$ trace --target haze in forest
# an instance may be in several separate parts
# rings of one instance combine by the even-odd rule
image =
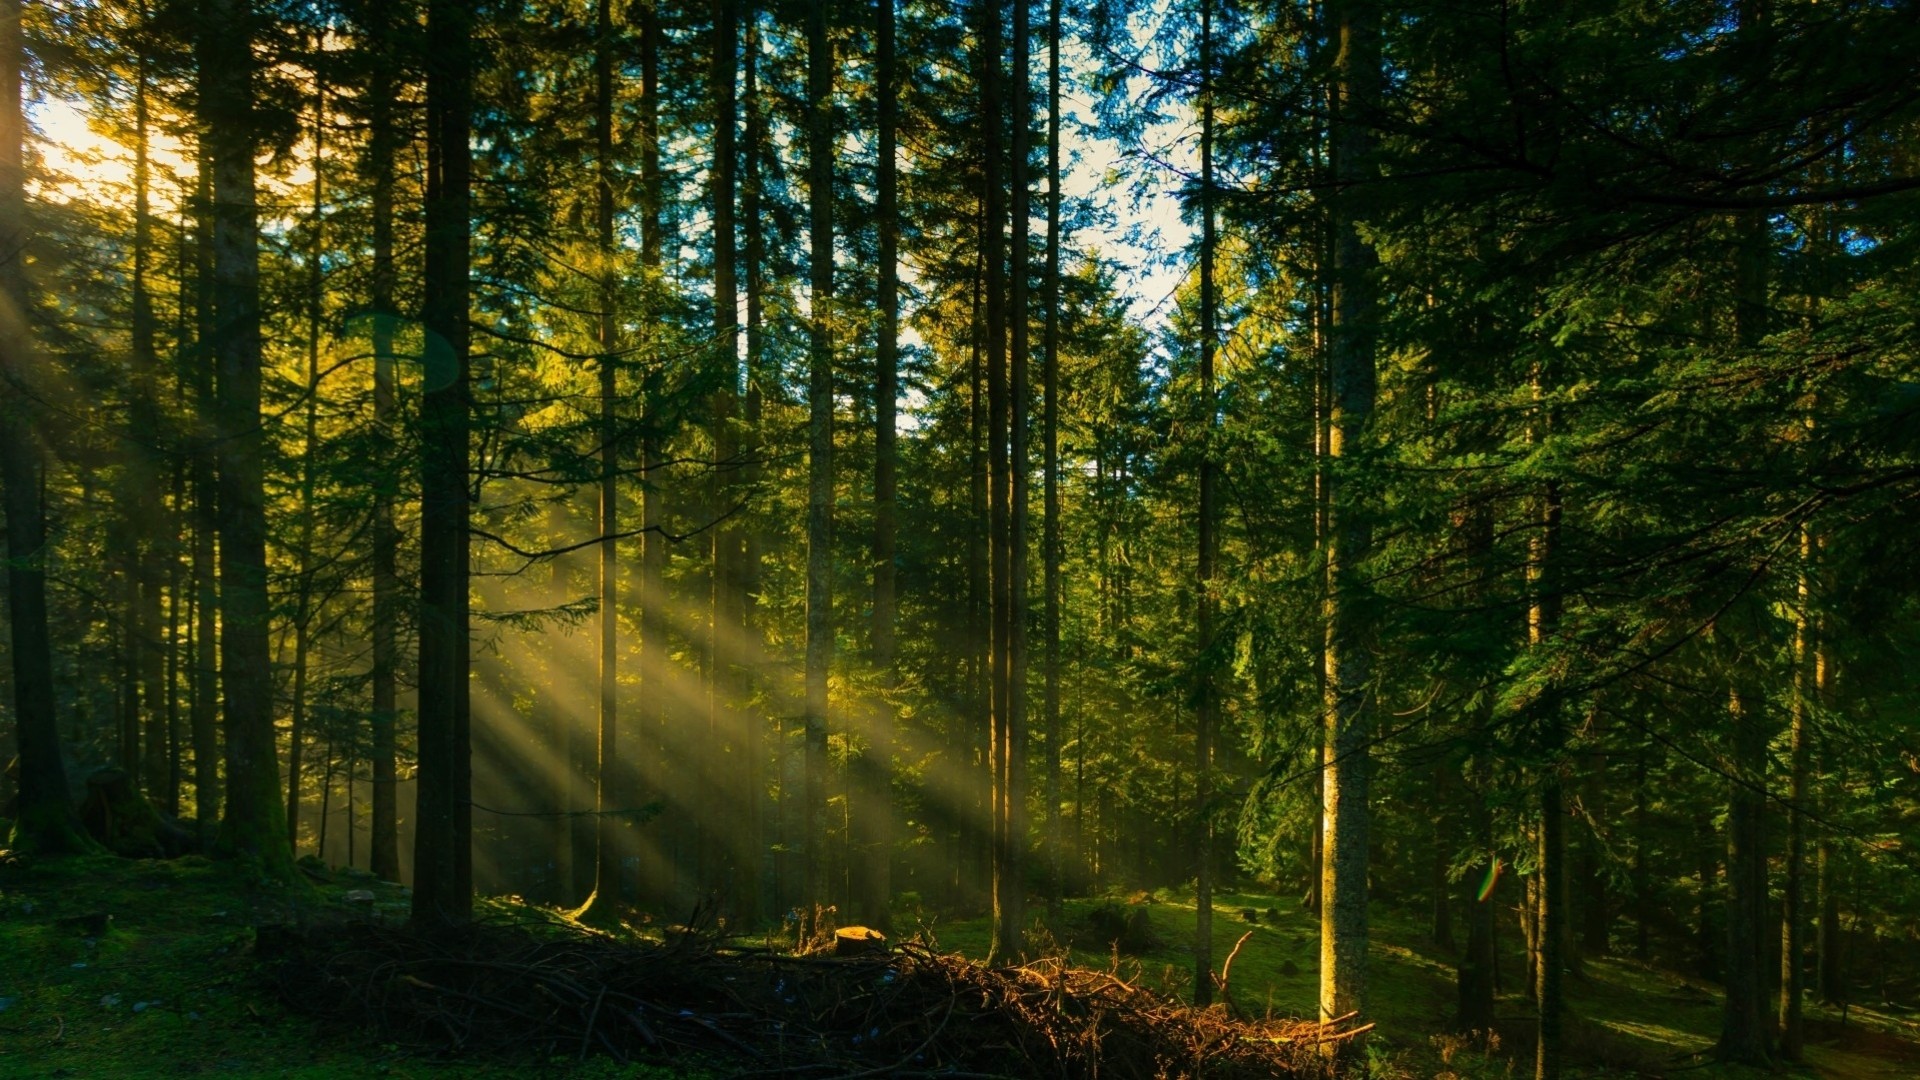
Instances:
[[[1068,939],[1081,902],[1192,907],[1183,994],[1203,1009],[1227,986],[1213,926],[1217,890],[1284,900],[1318,921],[1316,1021],[1374,1023],[1379,920],[1417,920],[1457,987],[1452,1027],[1491,1031],[1504,993],[1530,1009],[1535,1076],[1569,1073],[1570,979],[1609,955],[1707,980],[1721,997],[1719,1063],[1801,1062],[1811,1010],[1848,1004],[1874,955],[1887,1008],[1920,994],[1914,861],[1920,376],[1914,225],[1920,218],[1920,22],[1910,2],[1509,5],[1201,0],[965,4],[387,0],[0,0],[0,474],[8,555],[0,832],[16,852],[229,857],[290,883],[304,858],[406,885],[415,928],[466,926],[478,897],[514,895],[592,925],[697,923],[798,946],[855,923],[891,935],[984,917],[1000,964]],[[1501,941],[1525,948],[1519,986],[1498,985]]]

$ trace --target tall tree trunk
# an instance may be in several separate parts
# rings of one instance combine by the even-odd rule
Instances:
[[[392,99],[397,90],[392,4],[371,4],[364,8],[372,18],[366,30],[373,58],[368,91],[369,123],[367,170],[372,187],[371,218],[372,261],[369,296],[372,311],[373,403],[378,458],[371,529],[372,579],[370,764],[371,774],[370,870],[382,880],[397,881],[400,875],[396,756],[398,655],[396,623],[400,616],[398,564],[399,534],[393,518],[399,467],[394,428],[397,411],[394,341],[397,277],[394,256],[394,174],[400,136],[394,121]]]
[[[1469,805],[1474,843],[1485,856],[1485,864],[1463,878],[1462,900],[1467,912],[1467,940],[1457,975],[1458,1001],[1455,1026],[1461,1032],[1490,1031],[1493,1027],[1497,976],[1494,943],[1494,924],[1498,908],[1494,898],[1500,875],[1500,861],[1493,849],[1492,816],[1484,792],[1475,790],[1470,793]]]
[[[598,258],[597,288],[599,365],[598,464],[598,735],[595,836],[595,884],[581,914],[601,914],[618,898],[624,823],[615,811],[623,808],[618,735],[618,452],[618,356],[614,227],[613,80],[614,29],[611,0],[598,0],[594,35],[596,175],[595,241]],[[657,602],[651,594],[642,598],[648,608]]]
[[[186,602],[182,588],[181,562],[178,556],[178,533],[186,504],[186,468],[177,457],[172,468],[171,507],[168,535],[170,543],[166,558],[166,613],[164,623],[164,672],[162,676],[164,722],[167,744],[167,760],[163,807],[169,815],[178,818],[181,812],[180,798],[184,780],[179,701],[179,668],[182,658],[182,605]]]
[[[202,132],[212,164],[214,355],[217,359],[219,569],[221,584],[221,666],[225,678],[226,796],[219,841],[223,850],[255,857],[266,875],[291,880],[293,869],[280,796],[273,711],[263,468],[266,447],[260,407],[262,352],[254,155],[252,12],[244,0],[206,0],[199,56]]]
[[[193,748],[196,828],[202,846],[212,846],[221,810],[220,760],[221,750],[216,710],[219,686],[217,614],[221,603],[216,567],[216,546],[219,502],[215,456],[217,417],[214,381],[216,325],[213,303],[213,207],[210,158],[204,142],[201,146],[195,200],[196,354],[191,379],[195,423],[190,466],[194,500],[192,566],[195,595],[194,662],[190,679],[190,725]]]
[[[20,766],[17,816],[10,844],[19,849],[40,852],[77,852],[91,847],[74,816],[60,747],[45,588],[46,520],[42,498],[44,465],[26,406],[35,396],[32,386],[37,362],[28,315],[32,302],[24,255],[32,239],[25,194],[22,0],[0,0],[0,303],[5,303],[6,332],[0,336],[0,394],[0,497],[4,498],[14,717]]]
[[[470,411],[468,300],[470,221],[470,7],[458,0],[429,0],[427,20],[427,173],[423,320],[426,336],[425,387],[420,414],[422,464],[420,540],[418,771],[412,921],[421,926],[459,925],[472,919],[469,654],[469,441]]]
[[[834,277],[833,196],[833,53],[828,31],[828,4],[807,5],[807,106],[810,261],[808,401],[809,429],[806,593],[803,836],[800,843],[806,859],[803,904],[808,907],[807,928],[813,930],[811,909],[826,902],[828,680],[833,657],[832,573],[834,394],[832,321]]]
[[[1217,543],[1216,528],[1214,440],[1218,409],[1215,386],[1215,367],[1217,303],[1214,271],[1216,228],[1213,200],[1214,187],[1213,10],[1212,0],[1202,0],[1200,49],[1201,169],[1201,242],[1199,262],[1199,437],[1201,441],[1198,480],[1196,587],[1196,747],[1194,807],[1196,832],[1196,932],[1194,948],[1194,1004],[1203,1007],[1212,1003],[1214,977],[1212,972],[1213,812],[1213,752],[1218,704],[1213,669],[1214,576]]]
[[[321,262],[324,252],[325,131],[327,90],[324,80],[316,80],[312,203],[311,210],[312,246],[308,256],[308,340],[306,381],[303,410],[303,449],[300,466],[296,591],[294,621],[295,651],[287,781],[287,826],[289,846],[297,850],[302,758],[302,739],[306,720],[312,623],[315,463],[319,450],[317,428],[320,385],[319,358],[324,299],[324,278]],[[324,839],[316,850],[324,859]],[[324,809],[320,829],[326,829]],[[326,767],[331,768],[331,749]]]
[[[1539,1011],[1535,1080],[1554,1080],[1561,1074],[1565,1007],[1564,979],[1569,935],[1562,751],[1566,740],[1564,707],[1552,689],[1539,717],[1544,755],[1539,787],[1537,915],[1534,929],[1538,961],[1533,975]],[[1558,480],[1547,480],[1541,501],[1539,526],[1531,545],[1528,572],[1530,581],[1529,646],[1545,648],[1558,633],[1562,607],[1559,560],[1562,499]],[[1543,391],[1537,375],[1534,387],[1536,407],[1543,409],[1537,438],[1543,438],[1550,421],[1539,402]]]
[[[1809,666],[1818,633],[1811,620],[1811,581],[1814,546],[1811,528],[1803,524],[1791,655],[1793,664],[1787,809],[1787,830],[1781,913],[1781,968],[1778,1018],[1781,1056],[1790,1061],[1800,1061],[1804,1046],[1804,961],[1807,919],[1803,907],[1805,856],[1805,819],[1801,810],[1807,797],[1811,734],[1812,676]]]
[[[1580,881],[1580,955],[1600,957],[1608,955],[1613,911],[1610,906],[1605,869],[1605,848],[1600,828],[1609,818],[1606,802],[1608,756],[1602,747],[1605,733],[1604,714],[1597,706],[1592,713],[1590,747],[1583,756],[1584,773],[1580,798],[1582,815],[1588,824],[1581,832]]]
[[[1736,682],[1729,690],[1728,715],[1732,727],[1727,836],[1727,950],[1724,981],[1725,993],[1718,1057],[1727,1062],[1760,1065],[1770,1060],[1770,1011],[1767,1007],[1763,970],[1765,909],[1767,904],[1766,859],[1763,835],[1764,783],[1767,737],[1760,713]]]
[[[676,794],[666,750],[668,649],[667,638],[668,497],[663,474],[663,389],[651,379],[640,394],[643,409],[641,454],[646,480],[642,490],[641,615],[641,639],[638,659],[642,689],[637,727],[644,735],[641,776],[651,779],[654,796],[672,799]],[[663,214],[664,184],[661,160],[660,122],[662,21],[657,0],[650,0],[635,7],[639,16],[642,95],[639,118],[640,168],[639,189],[641,274],[650,300],[662,283],[665,244]],[[678,889],[678,863],[655,848],[654,883],[656,897],[679,905],[686,899]],[[632,824],[622,818],[618,833],[625,848],[637,846]],[[683,838],[683,832],[666,838],[671,844]]]
[[[151,284],[154,244],[151,208],[150,121],[150,60],[142,49],[135,70],[134,223],[131,330],[132,375],[128,418],[131,434],[127,464],[130,497],[126,509],[131,528],[128,556],[132,561],[135,603],[130,613],[133,670],[144,723],[144,750],[139,775],[146,792],[159,806],[168,804],[167,733],[163,683],[164,644],[160,632],[164,584],[160,559],[172,536],[162,495],[160,461],[164,434],[158,410],[160,387],[156,345],[157,327]],[[143,3],[139,14],[143,28],[149,18]]]
[[[1001,923],[1006,957],[1023,955],[1026,888],[1028,716],[1027,698],[1029,606],[1028,602],[1030,490],[1030,192],[1029,162],[1031,125],[1029,0],[1014,0],[1009,185],[1010,254],[1008,277],[1009,383],[1008,545],[1006,699],[1005,791],[1001,799],[1006,856]]]
[[[899,299],[897,262],[899,235],[896,164],[898,75],[895,51],[895,0],[877,0],[876,53],[877,161],[876,194],[879,325],[876,351],[873,569],[872,662],[887,692],[896,685],[896,504]],[[864,799],[855,823],[861,830],[852,866],[854,915],[858,921],[883,929],[890,929],[889,901],[891,890],[891,752],[896,721],[891,698],[883,694],[863,751],[854,761],[853,791]]]
[[[746,385],[742,411],[742,442],[746,464],[743,485],[752,488],[762,476],[758,446],[763,403],[761,386],[765,284],[765,243],[763,229],[761,163],[767,152],[767,124],[758,86],[759,27],[760,15],[757,5],[743,1],[744,32],[742,74],[745,152],[742,156],[741,215],[745,230],[742,250],[746,316],[745,337]],[[754,886],[746,890],[741,916],[747,922],[766,908],[764,861],[767,851],[765,762],[764,745],[769,731],[765,724],[750,718],[746,768],[751,798],[745,809],[743,849],[748,855],[748,873]],[[758,682],[763,648],[757,616],[762,576],[762,542],[757,529],[747,526],[744,537],[740,583],[742,666],[749,682]]]
[[[960,724],[962,766],[969,776],[956,834],[954,898],[968,898],[972,883],[986,879],[991,867],[992,809],[992,740],[991,635],[992,600],[989,455],[987,447],[989,407],[986,396],[986,337],[981,317],[986,287],[986,202],[985,179],[976,212],[979,240],[970,291],[968,379],[969,496],[968,547],[967,719]]]
[[[994,0],[980,0],[978,79],[981,97],[981,135],[983,151],[984,214],[981,241],[984,262],[985,370],[987,387],[988,533],[989,579],[987,680],[989,728],[988,746],[989,784],[988,840],[992,933],[991,957],[1005,963],[1020,954],[1019,933],[1013,910],[1018,907],[1006,807],[1011,749],[1008,663],[1011,626],[1009,429],[1006,268],[1005,110],[1002,83],[1001,6]]]
[[[1326,731],[1323,789],[1324,835],[1319,1009],[1323,1020],[1365,1010],[1369,927],[1367,904],[1371,707],[1366,697],[1371,678],[1370,640],[1363,614],[1361,566],[1371,546],[1371,528],[1351,478],[1363,447],[1376,393],[1374,286],[1375,251],[1355,227],[1354,189],[1376,176],[1368,114],[1376,106],[1381,82],[1378,14],[1372,0],[1341,0],[1327,7],[1332,37],[1338,42],[1334,68],[1333,162],[1338,193],[1333,198],[1333,288],[1331,300],[1327,542]],[[1342,1053],[1359,1054],[1359,1040],[1341,1042]]]
[[[1768,737],[1761,704],[1744,694],[1737,668],[1729,692],[1730,741],[1728,819],[1726,992],[1719,1055],[1723,1061],[1763,1065],[1771,1059],[1771,1020],[1764,978],[1765,936],[1762,929],[1768,900],[1767,857],[1763,839]],[[1768,219],[1763,211],[1740,212],[1735,221],[1738,243],[1733,272],[1734,345],[1743,352],[1756,348],[1766,333],[1770,240]],[[1741,0],[1739,35],[1761,47],[1754,49],[1756,60],[1763,56],[1768,24],[1766,0]],[[1760,82],[1768,75],[1761,69],[1752,76]]]
[[[738,491],[732,480],[737,468],[736,418],[739,404],[739,332],[735,210],[738,36],[733,0],[712,0],[711,83],[714,139],[711,184],[715,355],[719,386],[712,400],[710,427],[714,455],[713,512],[721,518],[712,533],[709,629],[709,727],[721,737],[721,751],[737,784],[731,796],[742,812],[756,797],[746,756],[756,753],[748,715],[737,707],[745,628],[740,588],[741,532],[733,517]],[[742,831],[736,818],[727,831],[710,828],[709,848],[718,862],[708,877],[737,910],[743,891]]]
[[[1043,344],[1043,522],[1044,664],[1043,725],[1046,748],[1045,779],[1047,874],[1047,919],[1058,928],[1064,915],[1063,834],[1062,830],[1060,629],[1061,617],[1061,518],[1058,437],[1060,404],[1059,363],[1061,288],[1061,172],[1060,147],[1062,0],[1048,0],[1048,40],[1047,217]]]

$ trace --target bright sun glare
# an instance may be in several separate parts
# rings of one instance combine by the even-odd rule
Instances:
[[[45,98],[29,105],[29,117],[41,140],[39,149],[45,168],[39,183],[41,197],[64,203],[79,201],[112,205],[132,204],[133,154],[129,148],[94,129],[82,104],[62,98]],[[170,176],[190,177],[192,170],[182,143],[170,134],[156,129],[149,132],[149,153],[155,169],[151,197],[156,211],[177,210],[179,193]]]

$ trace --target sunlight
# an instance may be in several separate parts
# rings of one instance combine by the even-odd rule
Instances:
[[[29,105],[29,120],[42,138],[38,148],[47,169],[33,180],[41,197],[59,203],[83,202],[129,208],[133,205],[134,153],[130,147],[98,131],[81,101],[59,97],[44,97]],[[155,124],[149,127],[149,154],[154,170],[150,196],[154,212],[179,213],[184,192],[183,187],[196,171],[184,143]]]

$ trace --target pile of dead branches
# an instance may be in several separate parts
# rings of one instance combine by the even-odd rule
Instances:
[[[621,1061],[693,1055],[744,1076],[905,1077],[1219,1078],[1308,1076],[1319,1071],[1317,1044],[1347,1038],[1351,1030],[1294,1021],[1236,1020],[1222,1010],[1194,1010],[1130,982],[1115,971],[1088,970],[1053,962],[993,968],[911,944],[882,955],[849,958],[801,956],[725,947],[702,935],[681,935],[664,944],[628,943],[591,935],[538,933],[515,926],[476,926],[453,935],[424,935],[400,927],[364,923],[282,934],[269,947],[274,988],[288,1007],[413,1047],[492,1055],[610,1055]]]

